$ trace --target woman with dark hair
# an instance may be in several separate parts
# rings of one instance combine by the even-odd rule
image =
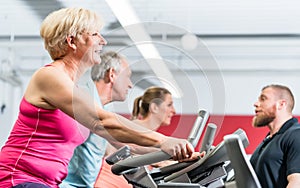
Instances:
[[[142,96],[138,97],[134,100],[134,104],[131,118],[133,122],[134,122],[148,129],[156,131],[160,126],[165,125],[170,125],[172,116],[175,114],[175,109],[173,105],[173,101],[171,93],[167,89],[160,87],[151,87],[146,90]],[[105,162],[104,162],[95,184],[94,187],[99,188],[115,188],[122,187],[124,188],[131,187],[123,177],[114,175],[111,171],[111,167]],[[133,152],[135,153],[142,154],[150,152],[151,149],[145,148],[137,147],[130,145]],[[174,161],[171,162],[174,163]]]

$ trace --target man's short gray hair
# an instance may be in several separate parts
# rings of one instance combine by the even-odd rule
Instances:
[[[117,72],[121,71],[120,70],[121,64],[121,60],[125,58],[121,55],[115,52],[111,51],[109,51],[100,56],[101,58],[101,63],[93,66],[91,72],[91,77],[93,81],[99,81],[100,79],[104,79],[106,72],[112,68]]]

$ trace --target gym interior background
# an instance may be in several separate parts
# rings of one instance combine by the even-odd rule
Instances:
[[[215,144],[219,143],[225,134],[233,133],[237,128],[243,128],[249,136],[250,146],[245,150],[250,155],[267,132],[266,128],[256,129],[252,128],[251,121],[254,114],[254,104],[263,86],[273,83],[279,83],[289,86],[295,95],[296,103],[294,115],[298,117],[300,113],[298,100],[300,96],[299,76],[300,68],[300,3],[296,0],[268,0],[264,1],[256,0],[241,1],[237,0],[220,1],[188,0],[176,2],[169,0],[106,0],[49,0],[45,1],[35,0],[11,0],[0,2],[0,116],[0,147],[4,144],[18,113],[18,106],[29,79],[35,70],[44,65],[51,62],[50,57],[44,49],[42,41],[39,35],[39,28],[43,19],[48,13],[60,8],[78,6],[91,9],[97,11],[103,18],[105,25],[101,32],[108,42],[105,51],[112,50],[117,51],[125,55],[129,61],[133,74],[132,78],[134,86],[128,95],[128,99],[123,103],[113,103],[109,108],[128,117],[131,111],[134,98],[142,94],[145,89],[152,85],[158,85],[166,87],[172,91],[174,98],[177,114],[174,118],[171,126],[159,128],[162,133],[179,137],[186,137],[200,109],[205,109],[211,114],[208,122],[215,123],[218,127]]]

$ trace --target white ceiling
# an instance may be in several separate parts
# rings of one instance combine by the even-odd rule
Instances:
[[[174,0],[129,0],[129,1],[142,22],[160,22],[172,24],[198,34],[300,34],[300,5],[299,1],[295,0],[244,0],[246,1],[234,0],[221,1],[213,0],[188,0],[175,2]],[[50,12],[62,7],[79,6],[91,9],[100,13],[108,26],[117,20],[104,0],[49,0],[45,1],[35,0],[12,0],[1,2],[0,13],[1,30],[0,35],[38,35],[41,20]]]
[[[152,38],[155,45],[173,73],[183,70],[187,74],[199,73],[199,69],[206,71],[239,71],[276,70],[283,62],[287,64],[284,70],[300,70],[299,60],[300,44],[300,2],[296,0],[229,0],[225,1],[209,0],[187,0],[183,1],[165,0],[128,0]],[[2,63],[8,64],[20,74],[31,75],[34,70],[50,61],[49,56],[45,51],[39,36],[39,28],[42,20],[48,13],[62,7],[79,6],[91,9],[100,13],[104,19],[106,24],[102,32],[108,41],[107,50],[117,50],[126,55],[132,64],[133,71],[142,74],[148,73],[150,69],[137,50],[134,44],[123,31],[114,15],[104,0],[23,0],[0,1],[0,59]],[[193,50],[187,50],[183,48],[181,38],[187,31],[199,36],[198,47]]]

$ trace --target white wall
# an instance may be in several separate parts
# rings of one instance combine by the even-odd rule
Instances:
[[[182,99],[174,99],[177,113],[192,114],[197,113],[199,108],[204,108],[215,114],[247,115],[254,115],[254,109],[253,104],[257,100],[261,90],[263,87],[269,84],[281,84],[289,86],[295,96],[296,102],[294,113],[298,115],[300,114],[300,109],[297,103],[300,96],[300,88],[298,84],[300,80],[298,71],[291,72],[277,71],[275,72],[223,72],[222,77],[223,83],[214,81],[214,79],[219,81],[218,74],[217,76],[212,73],[208,73],[210,80],[208,80],[202,75],[193,74],[189,76],[191,83],[187,82],[183,75],[176,74],[177,80],[182,80],[179,84],[184,92],[184,95]],[[122,113],[127,113],[131,111],[134,98],[134,96],[141,95],[143,91],[133,88],[129,95],[129,97],[125,103],[116,103],[111,105],[112,110]],[[213,87],[215,87],[214,91],[212,91]]]
[[[2,146],[6,140],[11,130],[15,120],[16,120],[19,109],[19,102],[22,96],[23,91],[22,87],[14,87],[10,85],[7,84],[4,88],[2,84],[2,86],[0,90],[2,91],[0,96],[1,102],[0,100],[1,104],[0,105],[5,104],[6,108],[4,109],[3,113],[0,113],[0,125],[1,129],[0,134],[0,146]],[[2,83],[1,81],[0,79],[0,83]]]

